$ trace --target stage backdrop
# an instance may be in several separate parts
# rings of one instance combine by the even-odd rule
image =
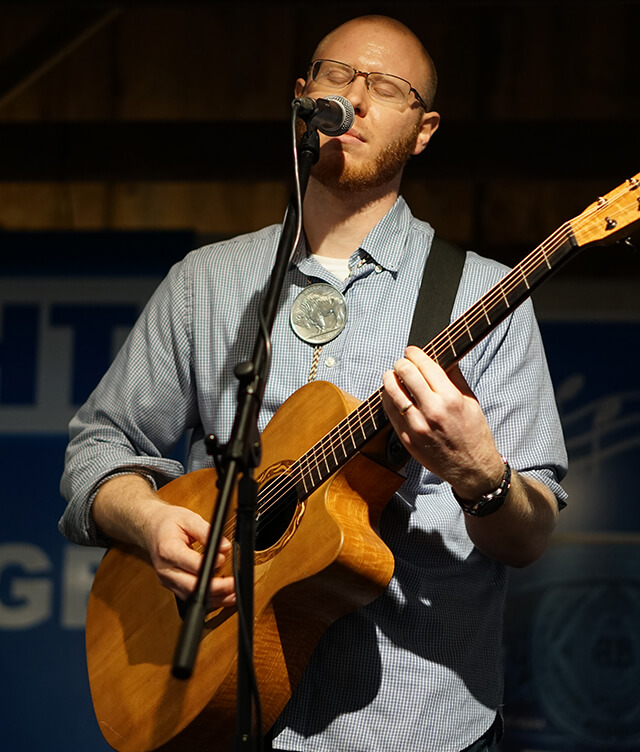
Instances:
[[[569,453],[570,472],[564,484],[570,497],[549,551],[531,568],[512,572],[505,627],[506,711],[508,730],[506,752],[615,752],[637,752],[640,748],[640,508],[638,504],[637,478],[640,465],[640,396],[639,365],[640,323],[637,318],[600,320],[583,310],[578,320],[543,322],[543,329]]]
[[[57,533],[57,521],[64,506],[57,487],[62,470],[68,419],[96,385],[153,290],[168,268],[196,244],[190,233],[20,234],[0,233],[0,453],[3,470],[3,515],[0,549],[0,670],[2,677],[2,702],[0,706],[1,748],[6,752],[97,752],[110,749],[97,728],[90,699],[84,652],[84,617],[93,575],[104,551],[69,544]]]
[[[68,419],[99,379],[160,277],[197,242],[189,233],[90,234],[0,235],[0,449],[2,453],[4,509],[0,545],[0,648],[2,749],[8,752],[98,752],[108,749],[95,724],[86,675],[83,627],[88,591],[102,551],[67,544],[56,531],[63,504],[58,491]],[[572,496],[553,545],[543,560],[528,570],[513,573],[505,630],[507,752],[594,752],[640,749],[640,644],[640,557],[635,475],[640,464],[640,400],[634,344],[640,341],[640,323],[628,320],[604,320],[585,311],[542,323],[573,467],[566,486]]]

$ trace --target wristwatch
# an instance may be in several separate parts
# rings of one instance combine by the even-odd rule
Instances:
[[[499,509],[505,502],[511,485],[511,468],[505,457],[502,457],[504,465],[504,473],[500,485],[494,490],[489,493],[483,495],[474,501],[461,498],[452,488],[453,496],[467,515],[478,517],[483,517],[493,513]]]

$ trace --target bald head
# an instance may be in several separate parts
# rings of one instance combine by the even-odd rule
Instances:
[[[327,34],[319,43],[313,55],[314,60],[325,56],[324,50],[330,47],[332,43],[344,36],[360,35],[364,38],[391,35],[402,41],[414,62],[410,80],[412,85],[417,88],[430,110],[435,97],[437,85],[437,74],[434,62],[418,37],[405,25],[399,21],[390,17],[379,15],[368,15],[355,18],[346,22]],[[407,79],[407,75],[402,75],[392,69],[379,72],[392,73]]]

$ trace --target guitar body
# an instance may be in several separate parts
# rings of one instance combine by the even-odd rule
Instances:
[[[144,752],[160,748],[166,752],[210,752],[214,743],[227,750],[235,728],[237,629],[238,624],[236,608],[216,610],[207,616],[193,676],[184,682],[171,675],[173,655],[182,624],[174,596],[160,585],[148,558],[141,550],[116,545],[107,552],[96,574],[89,601],[86,632],[87,656],[92,697],[98,722],[106,741],[119,752]],[[384,506],[403,481],[403,477],[359,453],[340,470],[297,506],[276,543],[255,554],[254,656],[265,726],[269,728],[284,708],[322,634],[339,617],[375,599],[384,590],[394,571],[393,555],[375,532]],[[262,435],[263,459],[255,474],[260,487],[277,476],[360,403],[326,381],[305,385],[282,405]],[[210,520],[216,493],[216,472],[208,468],[187,475],[162,487],[160,494],[168,503],[185,505]]]

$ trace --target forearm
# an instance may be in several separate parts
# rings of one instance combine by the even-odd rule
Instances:
[[[465,522],[468,534],[476,547],[486,555],[502,563],[516,567],[524,567],[534,562],[546,549],[558,518],[558,503],[553,493],[541,482],[521,475],[512,471],[511,486],[504,504],[495,512],[485,517],[475,517],[465,514]]]
[[[92,516],[97,527],[107,538],[121,542],[134,544],[144,548],[148,537],[149,523],[158,506],[166,504],[156,494],[148,481],[139,474],[132,473],[109,478],[98,490],[92,506]]]
[[[112,477],[102,485],[94,501],[92,512],[95,523],[104,535],[114,540],[139,546],[147,551],[161,583],[184,600],[193,591],[201,563],[201,555],[198,550],[207,542],[210,528],[208,523],[199,515],[185,507],[166,503],[157,496],[149,483],[141,475],[130,474]],[[235,601],[233,577],[214,577],[209,586],[209,604],[213,607],[233,605]],[[230,548],[230,543],[223,539],[215,568],[220,568]]]

